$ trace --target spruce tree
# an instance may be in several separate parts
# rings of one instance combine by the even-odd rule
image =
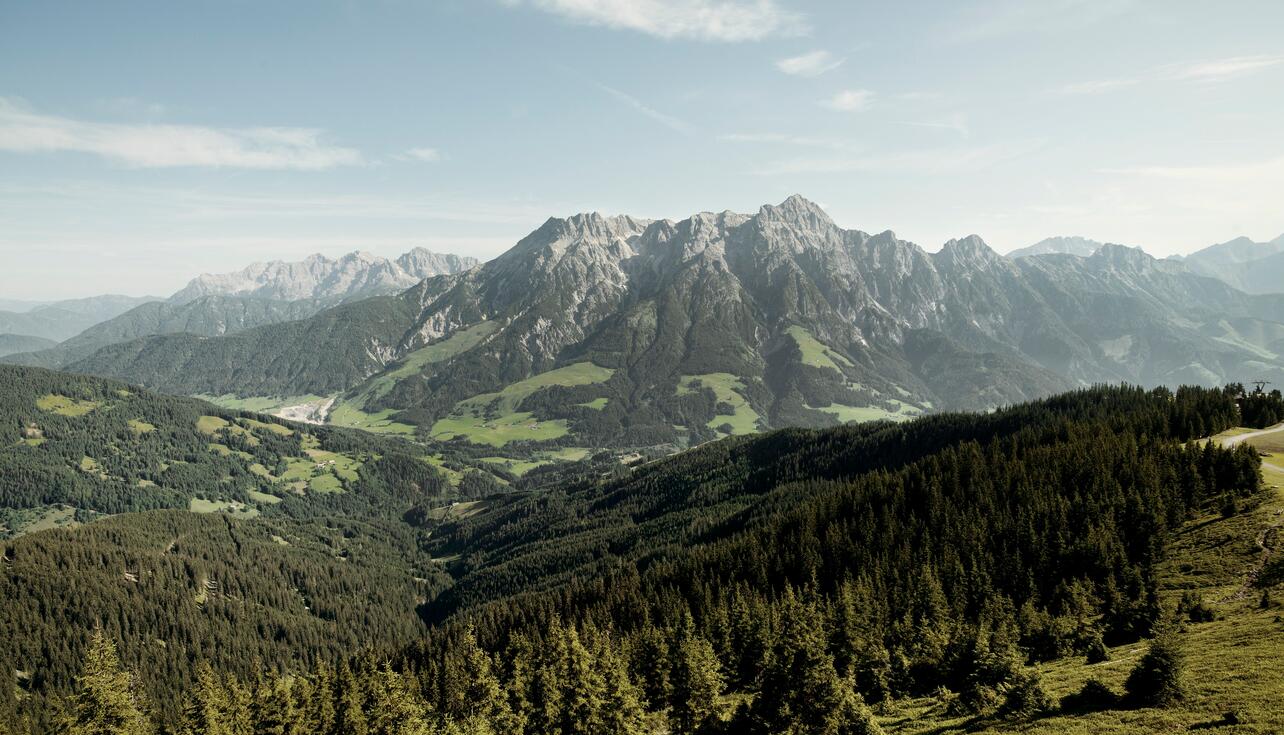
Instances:
[[[336,678],[335,697],[336,735],[368,735],[369,731],[366,715],[366,701],[365,688],[346,661],[341,663]]]
[[[323,662],[318,665],[311,689],[311,698],[307,705],[308,721],[312,732],[326,734],[333,732],[337,721],[335,702],[335,670],[328,664]]]
[[[427,712],[422,703],[408,688],[402,676],[385,663],[377,672],[372,672],[370,689],[372,693],[369,716],[369,735],[432,735],[434,731],[428,719]]]
[[[715,714],[717,699],[722,692],[724,683],[719,664],[711,644],[705,638],[693,633],[681,636],[676,646],[672,678],[671,708],[670,719],[674,730],[679,733],[694,733]]]
[[[1125,689],[1130,700],[1139,706],[1167,707],[1184,697],[1183,687],[1181,682],[1184,659],[1174,632],[1165,630],[1153,640],[1147,652],[1139,661],[1125,682]]]
[[[599,633],[590,643],[593,659],[604,684],[602,701],[603,709],[601,720],[603,735],[637,735],[643,732],[644,712],[642,701],[643,695],[630,677],[626,661],[613,644],[611,636]]]
[[[289,682],[273,672],[270,676],[261,678],[257,681],[253,694],[253,727],[255,735],[293,735],[301,731],[300,722]]]
[[[68,735],[144,735],[152,732],[152,726],[143,710],[144,706],[133,676],[122,668],[114,642],[100,628],[95,630],[85,658],[81,675],[77,677],[77,693],[71,698],[69,710],[60,724],[59,732]]]
[[[554,619],[546,631],[537,662],[531,674],[526,699],[529,703],[526,732],[544,735],[562,735],[563,689],[567,680],[567,668],[566,637],[560,620]]]
[[[511,717],[501,684],[493,671],[489,655],[478,646],[474,630],[470,626],[461,637],[456,646],[447,652],[444,666],[442,707],[445,713],[459,720],[480,720],[496,725],[507,723]]]
[[[647,703],[654,709],[661,709],[667,705],[671,691],[670,681],[671,663],[669,644],[661,631],[649,622],[636,636],[633,664],[634,671],[642,686]]]
[[[228,719],[229,704],[227,692],[218,677],[207,662],[202,661],[198,666],[195,689],[186,699],[182,723],[179,729],[180,735],[234,735]]]
[[[565,663],[563,667],[565,674],[562,686],[561,732],[565,735],[598,735],[602,732],[605,707],[605,681],[576,629],[570,625],[563,627]]]

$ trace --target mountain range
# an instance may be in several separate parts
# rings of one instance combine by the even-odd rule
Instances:
[[[151,335],[181,333],[205,336],[217,336],[269,324],[305,318],[322,310],[347,301],[400,292],[427,277],[474,268],[478,261],[470,257],[436,253],[417,247],[393,260],[358,251],[333,259],[317,254],[296,262],[273,261],[253,264],[239,271],[225,274],[201,274],[167,299],[134,300],[127,308],[91,321],[56,345],[11,351],[10,362],[56,368],[87,357],[100,347]],[[41,307],[32,313],[43,313],[51,307]]]
[[[1248,293],[1277,293],[1284,289],[1284,234],[1272,241],[1261,243],[1242,237],[1206,248],[1180,259],[1189,270],[1196,273],[1216,278]]]
[[[1086,257],[1090,256],[1103,247],[1104,243],[1077,236],[1059,236],[1047,238],[1029,246],[1010,251],[1006,256],[1013,259],[1037,255],[1060,254],[1068,254]]]
[[[5,305],[17,307],[13,310],[0,311],[0,333],[40,338],[57,342],[67,339],[96,324],[119,315],[140,304],[152,301],[154,297],[136,297],[117,295],[105,295],[85,298],[64,300],[27,306],[18,302],[9,302]]]
[[[168,299],[171,303],[184,304],[212,295],[259,298],[280,301],[314,300],[336,302],[401,291],[430,276],[467,270],[479,263],[472,257],[435,253],[423,248],[414,248],[392,260],[361,251],[352,252],[333,260],[317,253],[297,262],[272,261],[252,264],[237,272],[222,274],[203,274],[195,278]]]
[[[1284,380],[1284,295],[1250,295],[1134,249],[1105,244],[1086,257],[1064,253],[1004,259],[975,235],[952,241],[933,254],[888,232],[874,234],[840,228],[817,205],[797,196],[752,214],[702,213],[677,221],[586,214],[550,219],[503,255],[472,270],[427,278],[400,294],[344,303],[304,319],[258,327],[216,337],[169,333],[108,345],[67,364],[69,370],[122,378],[166,392],[316,402],[332,423],[512,449],[535,447],[680,447],[715,437],[787,425],[825,426],[853,420],[900,419],[941,409],[986,409],[1089,383],[1208,384],[1255,378]]]
[[[57,342],[46,338],[17,334],[0,334],[0,356],[48,349],[56,346]]]

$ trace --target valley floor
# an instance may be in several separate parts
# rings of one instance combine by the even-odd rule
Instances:
[[[1161,568],[1161,592],[1165,609],[1173,610],[1184,591],[1196,591],[1217,614],[1214,622],[1187,625],[1181,636],[1186,656],[1184,704],[1170,709],[1126,709],[1071,715],[1056,714],[1021,724],[978,722],[969,717],[948,717],[940,700],[929,698],[897,702],[876,713],[885,732],[907,735],[946,735],[950,733],[1007,732],[1096,735],[1194,731],[1225,733],[1284,733],[1284,600],[1276,598],[1269,609],[1261,609],[1262,592],[1252,584],[1265,563],[1284,557],[1284,424],[1264,430],[1233,429],[1213,438],[1223,444],[1250,443],[1263,453],[1262,473],[1265,487],[1253,509],[1227,519],[1216,513],[1193,520],[1177,535]],[[1088,666],[1081,657],[1040,665],[1043,686],[1054,701],[1081,688],[1092,677],[1121,692],[1126,677],[1146,649],[1145,641],[1110,649],[1110,660]]]

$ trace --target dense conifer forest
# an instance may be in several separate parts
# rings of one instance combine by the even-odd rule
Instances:
[[[16,732],[347,733],[871,733],[880,729],[873,711],[905,698],[931,696],[979,723],[1022,722],[1056,709],[1163,705],[1181,696],[1180,647],[1170,642],[1176,612],[1162,603],[1157,577],[1175,533],[1192,518],[1246,513],[1259,496],[1259,451],[1198,440],[1238,425],[1268,425],[1282,416],[1280,394],[1249,394],[1233,385],[1225,389],[1096,387],[990,413],[937,415],[906,423],[795,430],[724,440],[619,473],[559,473],[549,484],[407,514],[417,498],[398,494],[406,464],[351,486],[342,513],[268,514],[251,520],[168,511],[128,513],[73,529],[34,533],[0,545],[0,626],[14,680],[0,692],[0,720]],[[1074,657],[1096,658],[1122,644],[1149,646],[1122,690],[1092,690],[1060,704],[1047,694],[1034,665]],[[1206,615],[1203,601],[1188,595],[1177,611],[1192,622]],[[74,400],[101,399],[58,389]]]

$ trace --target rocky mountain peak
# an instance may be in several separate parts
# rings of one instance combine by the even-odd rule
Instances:
[[[995,251],[980,237],[974,234],[960,239],[951,239],[942,248],[938,255],[943,261],[967,267],[987,266],[1000,260],[1001,256]]]
[[[1100,248],[1088,259],[1095,264],[1136,269],[1151,266],[1157,263],[1156,259],[1146,253],[1141,248],[1107,243]]]
[[[836,227],[834,222],[820,206],[796,193],[787,198],[779,205],[763,205],[760,209],[758,215],[759,220],[770,222],[780,222],[803,227],[807,229],[816,230]]]
[[[595,239],[605,241],[628,238],[639,234],[651,221],[624,215],[606,216],[594,211],[576,214],[565,218],[550,218],[540,230],[557,239]]]

